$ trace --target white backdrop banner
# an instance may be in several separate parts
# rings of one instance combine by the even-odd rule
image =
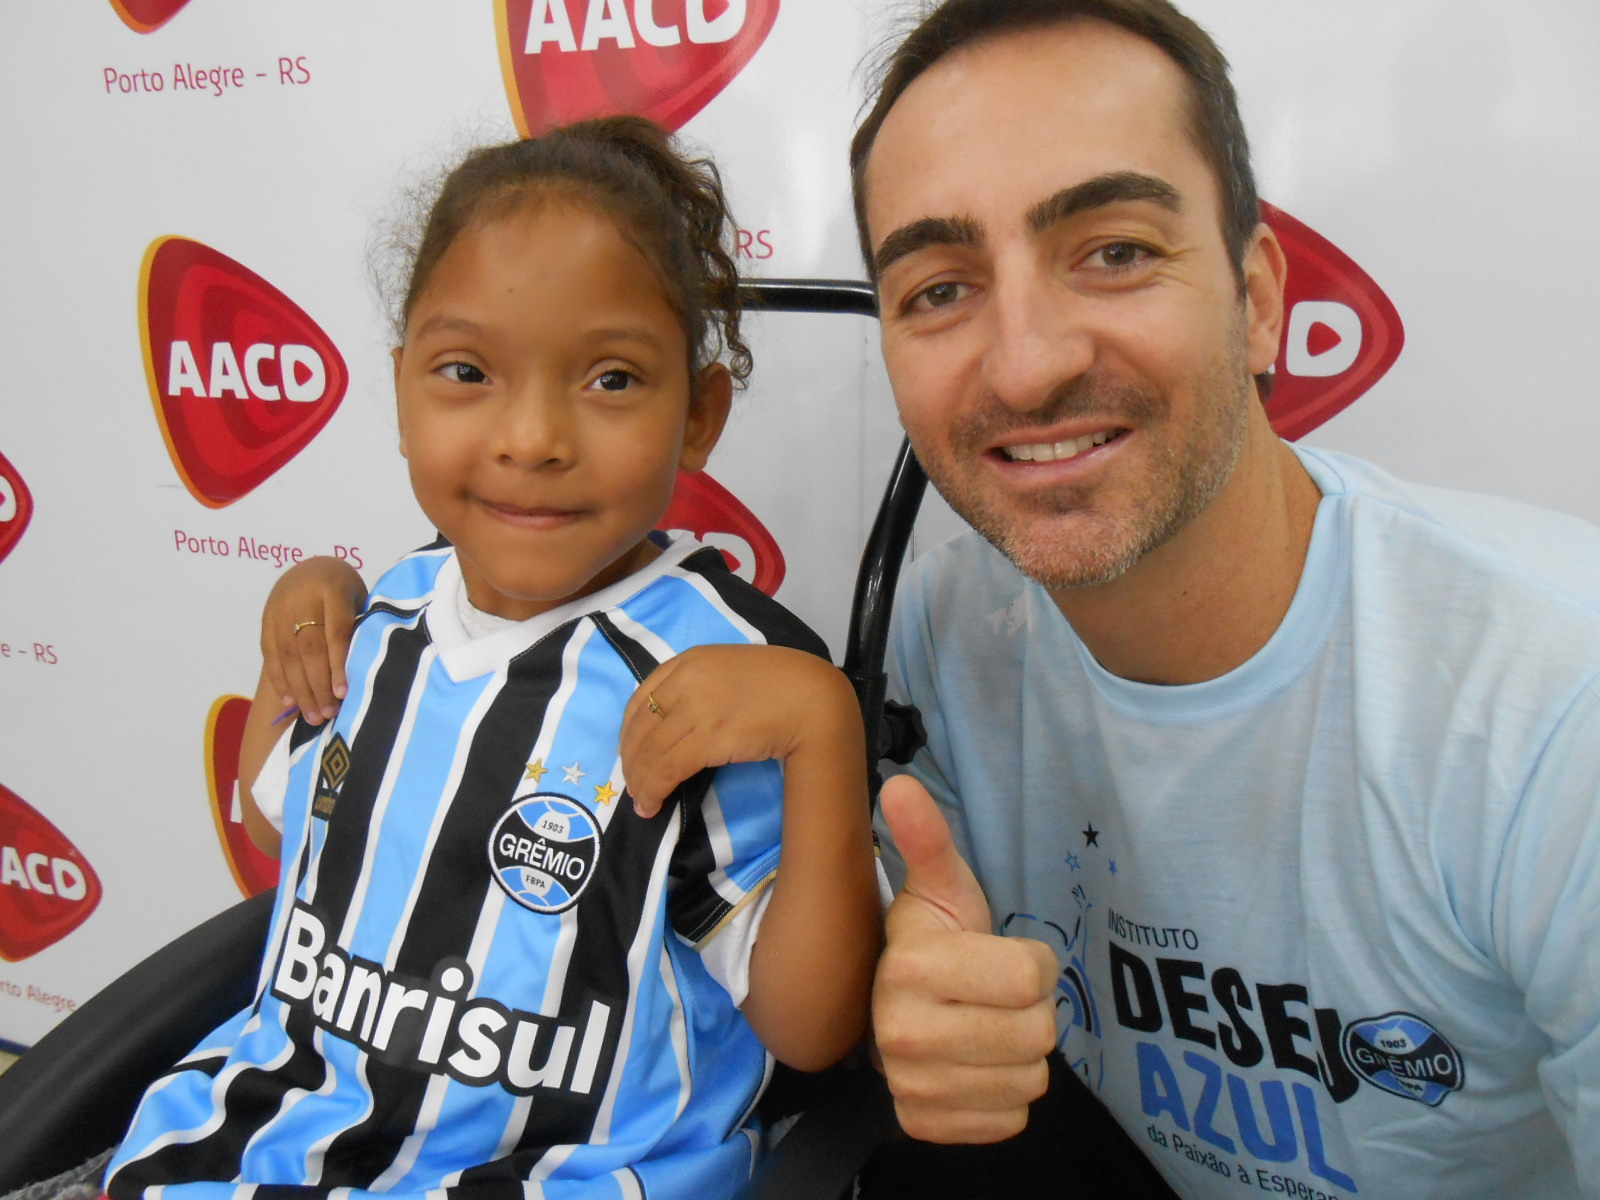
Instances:
[[[0,0],[0,361],[0,730],[0,1041],[23,1047],[158,944],[273,879],[276,865],[251,848],[238,823],[234,787],[239,732],[258,670],[257,626],[265,594],[283,568],[313,553],[343,556],[369,579],[433,533],[415,506],[397,450],[387,321],[369,282],[367,248],[408,189],[471,146],[600,112],[640,111],[715,153],[738,218],[740,266],[752,276],[860,278],[844,155],[862,97],[861,58],[909,6],[877,0]],[[1269,219],[1291,257],[1290,308],[1270,413],[1283,434],[1366,455],[1404,477],[1520,497],[1600,521],[1600,485],[1588,459],[1600,436],[1581,321],[1597,311],[1592,283],[1600,233],[1589,212],[1600,183],[1600,9],[1585,0],[1193,0],[1189,7],[1233,61]],[[666,524],[700,531],[842,650],[853,567],[900,435],[870,320],[777,314],[751,317],[757,372],[701,487],[681,489]],[[936,502],[918,529],[922,545],[958,527]]]

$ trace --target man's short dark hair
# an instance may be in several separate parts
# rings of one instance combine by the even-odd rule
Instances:
[[[905,37],[884,62],[874,104],[853,138],[850,158],[855,217],[868,273],[873,274],[874,255],[867,226],[865,182],[866,163],[883,122],[901,95],[920,75],[952,51],[1000,35],[1040,28],[1076,19],[1097,19],[1127,30],[1155,44],[1175,62],[1188,80],[1190,136],[1219,184],[1223,236],[1236,270],[1241,271],[1246,249],[1261,218],[1246,137],[1224,55],[1206,32],[1165,0],[943,0]]]

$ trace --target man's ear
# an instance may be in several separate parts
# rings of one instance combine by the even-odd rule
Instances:
[[[1269,370],[1277,359],[1282,336],[1287,265],[1284,251],[1271,229],[1265,223],[1258,225],[1242,262],[1245,295],[1248,371],[1254,376]]]
[[[405,438],[405,429],[402,410],[399,403],[400,380],[404,346],[397,346],[391,350],[394,371],[397,423],[400,433],[399,450],[403,457],[408,457]]]
[[[679,465],[682,469],[693,472],[703,470],[722,433],[731,408],[733,389],[733,377],[727,367],[718,361],[703,368],[693,381]]]

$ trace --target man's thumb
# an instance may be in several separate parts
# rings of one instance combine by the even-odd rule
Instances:
[[[987,901],[973,873],[956,848],[946,820],[925,787],[911,776],[899,775],[886,780],[880,794],[880,808],[908,872],[902,894],[911,894],[942,912],[960,931],[992,933],[992,923]]]

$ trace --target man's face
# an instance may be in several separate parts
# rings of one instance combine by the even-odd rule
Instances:
[[[879,274],[883,349],[904,425],[926,470],[951,505],[1030,576],[1057,590],[1103,582],[1118,576],[1187,526],[1229,480],[1256,402],[1250,374],[1266,369],[1276,354],[1275,320],[1261,321],[1253,300],[1243,297],[1221,233],[1217,182],[1187,136],[1183,74],[1156,46],[1103,22],[1078,21],[1000,37],[955,52],[922,75],[890,110],[868,161],[866,214]],[[1264,270],[1259,240],[1246,257],[1246,275]]]

